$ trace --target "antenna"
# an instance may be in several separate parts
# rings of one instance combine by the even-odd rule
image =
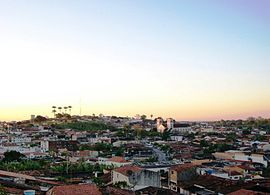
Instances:
[[[80,117],[81,115],[81,97],[80,99]]]

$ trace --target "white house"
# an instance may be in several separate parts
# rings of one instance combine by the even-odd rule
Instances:
[[[103,165],[110,166],[119,167],[132,164],[132,162],[131,161],[127,161],[122,157],[116,156],[111,158],[107,158],[99,157],[98,159],[98,163]]]

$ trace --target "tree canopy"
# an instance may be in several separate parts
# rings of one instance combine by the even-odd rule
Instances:
[[[6,162],[21,161],[22,158],[26,156],[25,155],[20,153],[20,152],[15,151],[11,150],[13,151],[8,151],[4,153],[4,157],[3,161]]]

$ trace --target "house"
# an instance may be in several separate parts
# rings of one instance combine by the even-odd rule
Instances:
[[[69,159],[71,162],[84,161],[96,160],[97,156],[98,158],[99,153],[98,151],[88,150],[84,150],[82,151],[78,151],[74,152],[70,158]]]
[[[259,163],[266,167],[268,166],[268,159],[265,155],[261,154],[247,154],[242,151],[232,150],[228,150],[230,151],[222,152],[217,152],[213,153],[213,155],[216,159],[227,160],[233,160],[247,162]]]
[[[129,165],[133,163],[130,161],[125,160],[124,158],[119,156],[114,156],[116,157],[109,158],[105,158],[99,157],[98,159],[98,163],[101,164],[108,166],[120,167],[125,165]]]
[[[136,191],[136,195],[177,195],[177,193],[169,189],[161,188],[154,187],[150,186],[151,187],[147,187]]]
[[[76,185],[70,185],[56,186],[52,187],[49,191],[47,191],[46,195],[81,195],[85,194],[90,195],[101,195],[101,193],[96,185],[90,184],[80,184]]]
[[[177,187],[178,182],[188,181],[197,176],[196,167],[197,166],[191,163],[185,163],[187,164],[183,164],[172,166],[169,171],[169,189],[170,189],[176,192],[180,192],[180,188]]]
[[[152,149],[141,144],[128,144],[124,146],[126,147],[125,148],[124,157],[131,159],[133,159],[135,161],[139,161],[148,159],[148,158],[153,156],[154,154]]]
[[[104,188],[103,194],[106,195],[104,194],[113,195],[135,195],[135,192],[131,191],[132,190],[122,189],[116,188],[108,186],[105,190]]]
[[[11,137],[11,143],[20,144],[26,143],[30,143],[31,141],[31,137],[21,136],[13,136],[15,137]]]
[[[78,149],[78,143],[77,141],[69,140],[58,140],[56,141],[42,141],[41,143],[41,147],[42,151],[51,151],[58,152],[59,149],[67,149],[69,151],[77,151]]]
[[[270,193],[259,192],[251,190],[241,189],[236,191],[235,191],[228,194],[229,195],[266,195]]]
[[[158,172],[153,171],[141,168],[137,166],[127,165],[114,169],[112,172],[112,180],[113,184],[115,184],[119,182],[126,182],[128,186],[134,190],[136,190],[144,188],[150,186],[156,187],[160,187],[161,186],[160,177],[160,173]]]

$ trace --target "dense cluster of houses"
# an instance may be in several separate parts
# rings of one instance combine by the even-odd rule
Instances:
[[[269,133],[259,129],[253,129],[249,135],[243,136],[242,131],[230,127],[218,126],[212,123],[177,122],[171,118],[164,120],[160,117],[154,120],[137,118],[119,117],[109,117],[103,116],[75,116],[69,121],[61,119],[49,119],[41,124],[30,121],[14,122],[0,122],[0,158],[3,159],[6,152],[11,151],[18,151],[28,159],[41,159],[52,158],[56,162],[60,159],[71,164],[82,162],[92,165],[99,165],[104,167],[102,171],[95,173],[95,177],[101,179],[102,185],[98,185],[93,178],[75,183],[60,181],[45,175],[39,176],[29,173],[25,173],[0,170],[0,183],[9,194],[25,194],[29,193],[54,195],[61,194],[141,194],[199,194],[203,195],[218,194],[270,194],[270,181],[264,172],[269,168],[270,156]],[[87,122],[96,121],[112,125],[115,129],[91,130],[83,130],[79,131],[68,128],[55,128],[54,123],[75,122]],[[95,147],[98,143],[111,147],[105,152]],[[135,136],[139,133],[134,133],[138,128],[149,133],[144,136]],[[130,130],[122,136],[118,133],[125,128]],[[259,135],[264,138],[259,140],[250,139],[255,136]],[[169,137],[162,138],[167,133]],[[230,137],[233,132],[235,137]],[[152,135],[151,132],[159,133]],[[211,150],[215,145],[216,149]]]

